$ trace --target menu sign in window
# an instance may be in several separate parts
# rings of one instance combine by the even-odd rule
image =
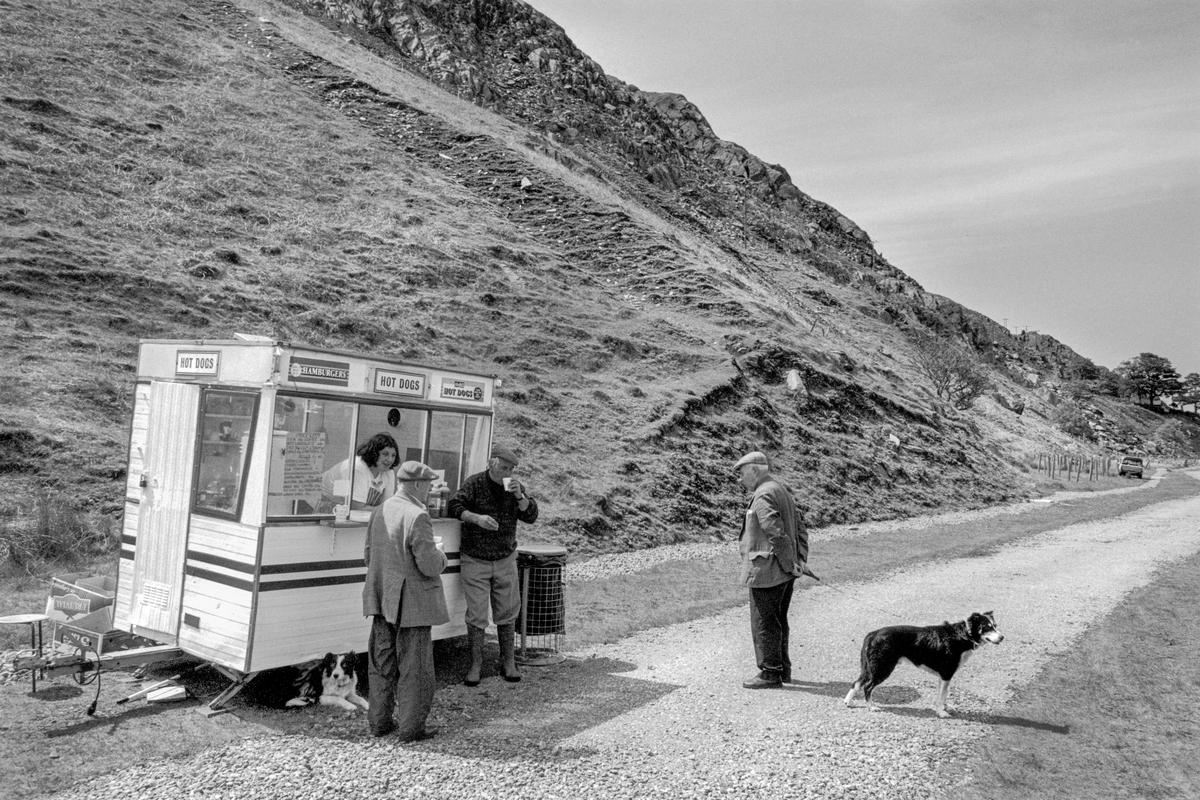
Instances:
[[[426,393],[426,375],[420,374],[381,369],[376,369],[374,386],[375,392],[424,398]]]
[[[311,433],[288,431],[282,451],[283,460],[282,479],[279,485],[270,487],[269,494],[270,498],[284,498],[290,501],[304,501],[314,508],[318,505],[322,490],[323,467],[326,449],[326,434],[322,432]]]

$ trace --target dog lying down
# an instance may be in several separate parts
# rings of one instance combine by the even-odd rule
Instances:
[[[320,662],[302,673],[295,682],[296,696],[284,703],[288,707],[301,707],[316,704],[339,707],[348,710],[367,709],[369,703],[356,692],[357,677],[356,672],[357,654],[353,651],[342,654],[327,653]]]
[[[925,627],[907,626],[891,626],[872,631],[865,636],[862,647],[860,675],[844,699],[845,706],[851,707],[857,695],[862,694],[870,710],[877,711],[879,707],[871,703],[872,691],[890,676],[898,663],[905,661],[939,676],[941,683],[935,711],[942,719],[949,716],[946,703],[950,681],[959,669],[983,642],[998,644],[1005,638],[997,628],[992,611],[981,613],[972,613],[966,621]]]

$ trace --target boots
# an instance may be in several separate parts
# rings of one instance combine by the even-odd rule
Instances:
[[[515,661],[515,645],[514,641],[515,627],[514,623],[505,625],[497,626],[497,634],[501,660],[501,674],[505,681],[512,682],[517,682],[521,680],[521,675],[518,670]]]
[[[463,681],[464,685],[471,687],[478,686],[481,680],[484,641],[485,637],[485,629],[468,624],[467,629],[471,661],[468,671]]]

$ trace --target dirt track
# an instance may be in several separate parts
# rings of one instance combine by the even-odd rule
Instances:
[[[1003,717],[1004,705],[1014,691],[1032,680],[1048,659],[1069,649],[1086,627],[1110,611],[1129,590],[1150,582],[1156,566],[1200,551],[1200,499],[1162,503],[1108,521],[1071,525],[1001,549],[993,555],[929,564],[868,583],[831,588],[815,587],[801,594],[793,615],[793,639],[800,647],[794,670],[800,683],[780,692],[747,692],[736,687],[752,668],[744,610],[738,609],[708,620],[641,635],[596,653],[639,665],[625,676],[665,682],[682,687],[657,702],[572,738],[571,744],[605,746],[686,741],[713,783],[723,784],[733,755],[746,753],[732,769],[738,785],[757,785],[779,766],[756,742],[770,740],[785,758],[793,796],[836,797],[857,786],[850,796],[929,797],[939,779],[936,768],[948,750],[960,750],[998,724],[1053,728],[1050,722]],[[957,719],[941,722],[930,711],[938,681],[910,667],[901,667],[876,696],[888,709],[876,715],[861,709],[847,710],[839,703],[855,674],[861,635],[874,627],[902,622],[924,625],[962,617],[974,610],[994,610],[1007,640],[978,654],[953,684],[950,700],[958,709]]]
[[[748,692],[738,684],[753,669],[744,609],[641,634],[573,656],[561,667],[534,672],[515,689],[491,688],[476,695],[453,689],[438,694],[441,713],[465,719],[428,743],[409,747],[383,742],[313,736],[273,737],[239,742],[180,762],[136,767],[60,796],[214,797],[231,796],[288,797],[297,793],[423,797],[779,797],[823,797],[940,798],[953,796],[953,780],[938,768],[1001,725],[1055,731],[1054,721],[1007,716],[1004,704],[1053,657],[1068,650],[1086,627],[1110,611],[1127,592],[1151,581],[1156,567],[1200,551],[1200,496],[1160,503],[1115,518],[1063,527],[977,557],[920,565],[872,581],[835,587],[809,587],[799,595],[793,614],[793,657],[797,683],[780,690]],[[930,709],[938,682],[924,673],[902,666],[877,694],[884,711],[848,710],[840,703],[855,672],[860,636],[873,627],[896,622],[933,623],[974,610],[994,610],[1007,640],[976,655],[953,685],[950,699],[956,718],[939,721]]]

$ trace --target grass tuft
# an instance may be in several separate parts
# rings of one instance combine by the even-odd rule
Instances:
[[[79,511],[74,498],[63,493],[43,489],[33,494],[27,506],[13,505],[0,511],[0,550],[6,559],[8,569],[19,574],[32,575],[53,566],[71,565],[111,551],[115,543],[115,527],[110,518],[101,516],[89,517]]]

